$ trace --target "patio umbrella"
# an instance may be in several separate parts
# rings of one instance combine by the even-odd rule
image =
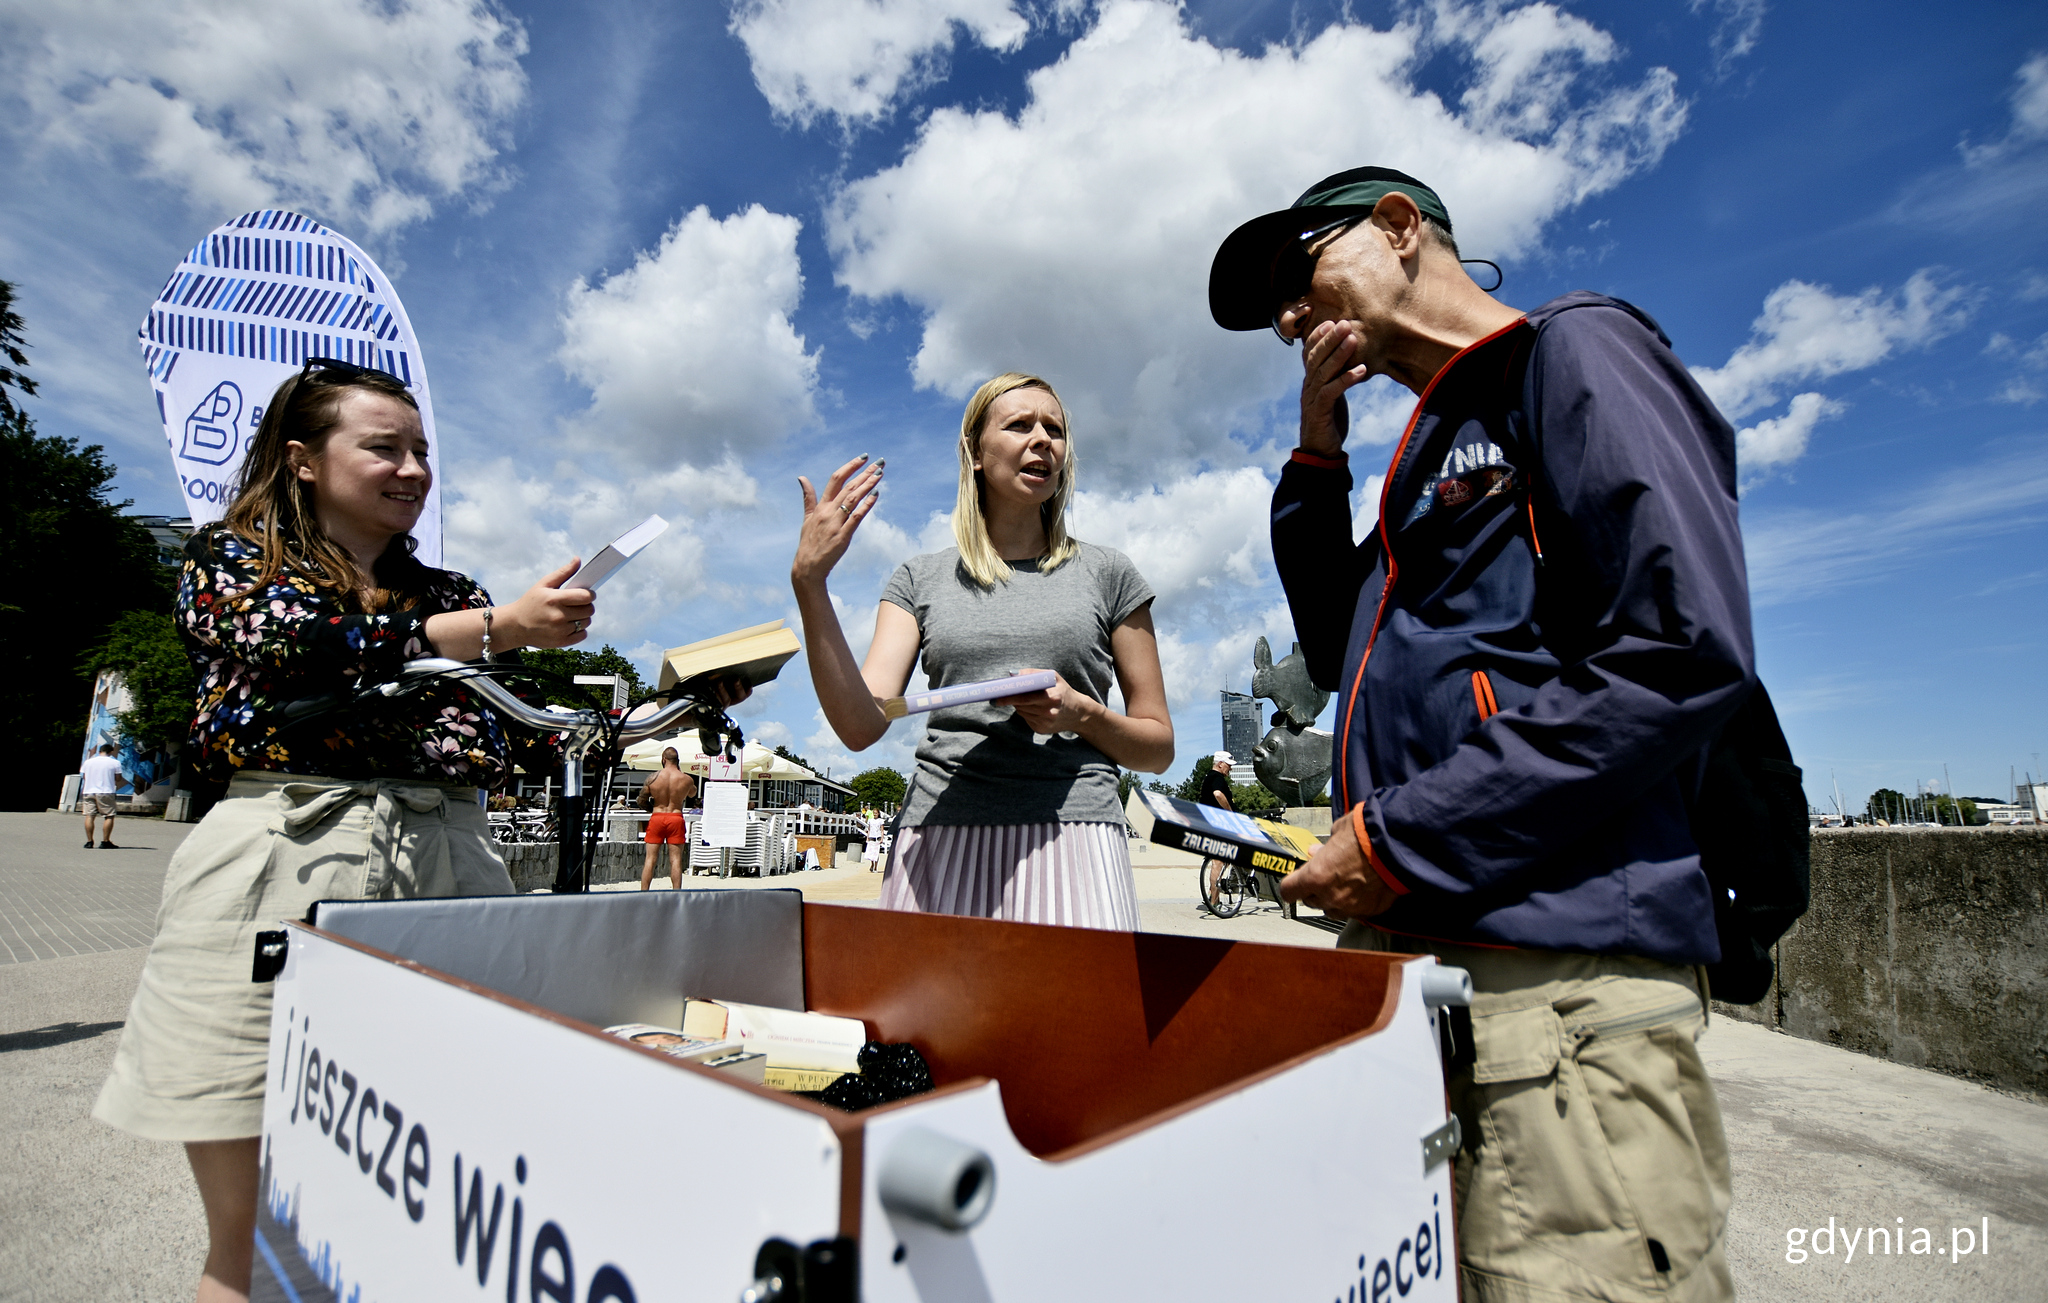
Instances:
[[[679,754],[679,765],[685,771],[700,775],[707,773],[709,758],[698,750],[698,737],[694,730],[669,739],[649,739],[627,748],[623,756],[624,766],[637,770],[659,770],[663,748],[674,746]],[[742,774],[747,778],[788,779],[807,779],[816,775],[756,742],[748,742],[742,756]]]

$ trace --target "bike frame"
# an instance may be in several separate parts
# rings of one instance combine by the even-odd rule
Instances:
[[[407,663],[398,679],[370,690],[389,698],[418,685],[427,678],[448,677],[484,699],[504,720],[546,733],[559,733],[563,736],[562,789],[558,844],[558,868],[553,890],[559,893],[579,893],[588,891],[588,866],[584,858],[585,768],[591,752],[610,739],[622,747],[673,729],[686,717],[698,717],[729,739],[740,734],[720,707],[681,695],[650,714],[615,722],[608,712],[541,707],[526,702],[489,675],[486,664],[441,658],[421,658]]]

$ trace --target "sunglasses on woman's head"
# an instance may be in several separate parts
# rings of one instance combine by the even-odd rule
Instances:
[[[361,366],[341,360],[321,357],[307,357],[302,368],[302,377],[309,377],[317,373],[322,379],[344,384],[359,377],[373,376],[388,380],[402,387],[410,387],[397,376],[387,371]]]
[[[1282,245],[1274,257],[1270,270],[1270,284],[1276,297],[1271,320],[1273,332],[1291,348],[1296,341],[1282,331],[1280,317],[1283,310],[1307,295],[1320,254],[1331,238],[1364,221],[1369,214],[1354,214],[1300,234]]]

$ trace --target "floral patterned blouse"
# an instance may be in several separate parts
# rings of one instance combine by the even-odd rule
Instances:
[[[488,592],[462,574],[427,568],[423,599],[412,609],[372,615],[349,613],[335,588],[318,586],[288,566],[262,588],[250,588],[262,566],[258,547],[217,524],[196,532],[187,543],[174,616],[201,679],[189,742],[202,776],[222,785],[243,768],[346,778],[423,778],[490,789],[506,787],[512,771],[508,740],[495,714],[462,689],[446,686],[293,721],[282,713],[292,703],[390,680],[407,661],[438,654],[424,636],[424,623],[433,614],[492,605]]]

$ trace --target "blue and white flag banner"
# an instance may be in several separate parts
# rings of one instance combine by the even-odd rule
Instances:
[[[331,358],[389,372],[404,381],[416,399],[430,449],[439,452],[425,368],[406,312],[382,270],[353,242],[307,217],[276,209],[246,213],[219,226],[185,256],[151,307],[137,335],[186,505],[196,525],[222,517],[246,451],[274,390],[310,357]],[[415,533],[420,561],[437,568],[442,562],[439,464]]]

